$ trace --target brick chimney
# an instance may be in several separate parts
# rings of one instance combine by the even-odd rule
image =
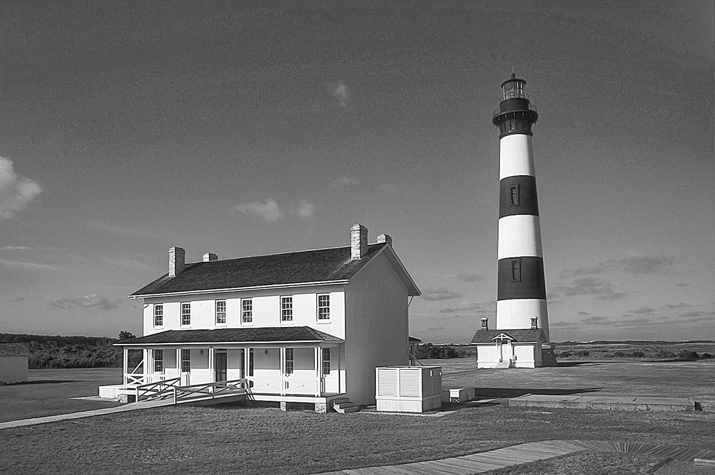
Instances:
[[[169,250],[169,262],[168,277],[174,277],[183,271],[185,267],[185,249],[178,247],[170,247]]]
[[[386,243],[391,246],[392,246],[392,237],[386,234],[379,234],[377,238],[377,243]]]
[[[218,258],[217,254],[211,253],[205,253],[203,256],[203,262],[209,262],[218,260]]]
[[[351,227],[351,260],[361,259],[367,252],[367,239],[368,231],[366,227],[359,224],[356,224]]]
[[[481,318],[481,330],[486,331],[488,331],[488,318]]]

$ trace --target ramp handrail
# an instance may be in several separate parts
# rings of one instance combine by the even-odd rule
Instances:
[[[159,399],[163,399],[167,397],[171,394],[172,388],[176,387],[176,385],[180,383],[180,378],[179,377],[151,383],[149,383],[137,386],[136,391],[136,401],[138,402],[144,400]]]
[[[248,394],[247,388],[246,379],[236,379],[238,380],[222,381],[205,383],[186,386],[176,386],[171,388],[173,395],[175,404],[201,398],[209,398],[213,399],[219,396],[224,396],[234,394]]]

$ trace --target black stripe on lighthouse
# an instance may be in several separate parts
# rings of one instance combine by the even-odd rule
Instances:
[[[539,216],[535,177],[526,175],[504,177],[500,182],[499,217],[518,215],[526,215]]]
[[[524,299],[546,299],[546,290],[544,272],[543,257],[523,256],[525,257],[513,257],[500,259],[498,262],[498,291],[497,300]]]

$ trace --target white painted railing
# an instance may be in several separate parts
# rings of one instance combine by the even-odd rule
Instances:
[[[237,379],[237,380],[213,382],[186,386],[176,386],[171,388],[174,400],[174,404],[189,402],[195,400],[213,399],[230,395],[234,395],[247,394],[247,381],[244,379]]]
[[[171,379],[150,383],[140,385],[136,387],[136,400],[137,402],[145,400],[160,399],[164,399],[172,395],[172,388],[176,387],[181,382],[179,377]]]

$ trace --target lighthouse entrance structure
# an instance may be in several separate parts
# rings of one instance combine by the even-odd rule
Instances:
[[[538,113],[525,91],[526,81],[518,78],[512,73],[510,78],[501,84],[502,92],[500,106],[494,111],[492,122],[500,131],[500,190],[499,194],[497,312],[494,330],[490,330],[485,321],[471,342],[477,346],[477,367],[530,367],[554,365],[553,346],[549,344],[549,330],[539,212],[532,146],[532,127],[538,119]],[[505,344],[509,348],[512,352],[505,352]]]

